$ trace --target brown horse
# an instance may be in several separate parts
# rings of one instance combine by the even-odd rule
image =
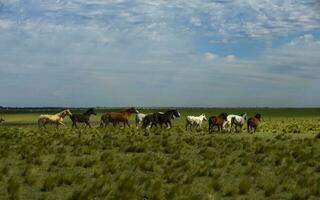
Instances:
[[[256,130],[261,121],[261,114],[257,113],[254,117],[250,117],[247,121],[247,127],[248,133],[252,131],[253,129],[255,133],[256,131]]]
[[[0,118],[0,124],[5,121],[3,118]]]
[[[117,112],[113,112],[107,113],[101,116],[101,121],[100,126],[101,128],[105,127],[110,123],[112,123],[114,127],[119,123],[122,122],[124,125],[125,128],[127,124],[128,127],[130,127],[128,118],[131,114],[136,113],[136,114],[139,113],[136,109],[132,107],[124,111]]]
[[[220,115],[216,116],[212,116],[208,119],[209,125],[209,134],[213,131],[213,127],[216,126],[218,127],[219,132],[222,132],[223,128],[223,125],[224,123],[227,119],[228,114],[226,113],[221,113]]]

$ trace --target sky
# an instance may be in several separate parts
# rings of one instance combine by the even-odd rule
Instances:
[[[0,106],[36,107],[47,106],[83,107],[96,106],[118,107],[123,106],[174,106],[247,107],[320,107],[320,0],[163,0],[0,0]]]

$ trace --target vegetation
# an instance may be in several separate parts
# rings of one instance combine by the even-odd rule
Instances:
[[[0,125],[0,199],[146,199],[306,199],[320,199],[320,122],[319,109],[311,110],[259,109],[226,110],[230,113],[240,113],[247,110],[249,117],[258,112],[262,113],[263,121],[256,134],[247,134],[244,128],[241,133],[216,133],[208,135],[206,123],[203,128],[191,132],[184,130],[185,116],[189,114],[196,115],[204,113],[208,116],[220,113],[224,109],[182,109],[182,118],[173,120],[174,127],[170,130],[155,129],[148,131],[137,129],[133,126],[129,129],[116,128],[110,127],[103,129],[97,128],[100,114],[92,119],[96,127],[89,129],[71,129],[71,122],[67,119],[67,126],[57,129],[53,126],[47,129],[39,129],[35,126],[38,113],[29,112],[21,113],[1,113],[6,120],[5,124]],[[134,125],[132,116],[130,124]],[[285,112],[295,113],[290,115]],[[150,110],[142,112],[154,112]]]

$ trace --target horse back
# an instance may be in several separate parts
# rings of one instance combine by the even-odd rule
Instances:
[[[250,126],[257,126],[260,122],[257,118],[253,117],[250,117],[247,121],[247,125]]]
[[[112,112],[110,113],[109,114],[110,118],[115,121],[123,121],[128,120],[129,114],[130,113],[124,112]]]
[[[74,114],[70,116],[70,119],[73,121],[79,122],[83,122],[87,120],[88,118],[89,120],[89,115],[79,114]]]

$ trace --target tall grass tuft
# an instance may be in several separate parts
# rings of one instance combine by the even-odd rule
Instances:
[[[11,177],[8,179],[7,186],[7,191],[9,196],[9,200],[19,200],[20,198],[20,193],[19,195],[20,189],[20,184],[16,178]]]

